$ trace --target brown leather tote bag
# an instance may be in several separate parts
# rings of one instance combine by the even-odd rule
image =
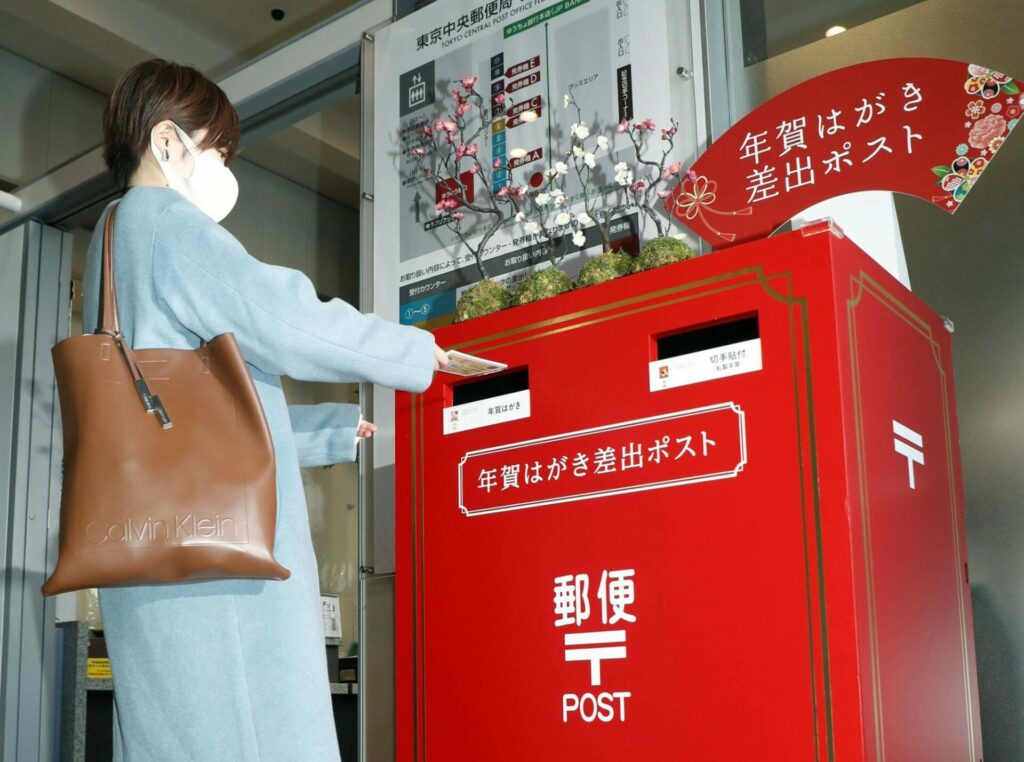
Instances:
[[[119,328],[112,250],[116,204],[109,212],[104,229],[102,271],[102,325],[98,333],[67,338],[52,349],[63,423],[64,462],[58,563],[41,590],[46,596],[82,588],[179,582],[221,578],[287,579],[291,573],[273,558],[277,508],[274,452],[262,405],[233,333],[221,334],[195,350],[145,349],[133,351]]]

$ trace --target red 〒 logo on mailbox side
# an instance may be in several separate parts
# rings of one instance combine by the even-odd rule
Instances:
[[[746,465],[745,413],[732,401],[720,404],[467,452],[459,464],[459,507],[466,516],[527,508],[735,477]]]

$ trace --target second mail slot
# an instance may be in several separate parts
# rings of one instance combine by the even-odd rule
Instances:
[[[652,338],[656,357],[649,365],[650,391],[656,391],[762,370],[762,354],[757,313],[722,320],[709,324],[673,332]]]

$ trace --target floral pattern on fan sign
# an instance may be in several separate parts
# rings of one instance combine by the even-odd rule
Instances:
[[[967,68],[969,75],[964,84],[966,96],[964,114],[964,140],[953,149],[954,156],[948,165],[936,165],[931,171],[939,178],[937,183],[948,195],[944,205],[951,211],[958,207],[1020,119],[1024,106],[1022,84],[1006,74],[986,67],[971,64]]]

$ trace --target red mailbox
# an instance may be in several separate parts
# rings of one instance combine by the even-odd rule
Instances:
[[[422,395],[399,395],[397,421],[397,731],[399,760],[815,760],[971,761],[982,759],[950,339],[942,320],[833,228],[823,224],[439,330],[438,343],[509,364],[500,375],[466,380],[444,374]]]

